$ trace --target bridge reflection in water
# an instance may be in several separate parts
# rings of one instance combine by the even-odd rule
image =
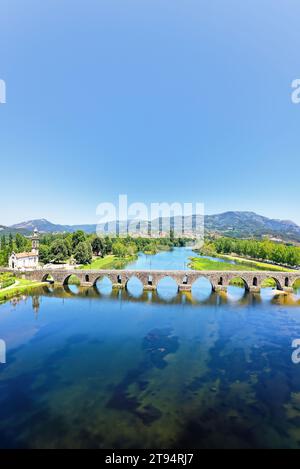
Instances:
[[[294,292],[294,294],[284,295],[271,288],[266,288],[262,290],[261,294],[251,293],[243,288],[233,286],[228,288],[227,294],[221,291],[216,292],[208,288],[196,288],[189,292],[179,292],[169,285],[155,291],[147,291],[134,288],[136,285],[131,290],[123,289],[116,289],[111,287],[107,284],[102,285],[98,283],[92,287],[82,287],[74,285],[47,285],[40,287],[35,290],[35,295],[37,295],[60,298],[88,299],[92,301],[102,299],[131,302],[135,303],[142,302],[146,302],[155,304],[198,305],[207,305],[216,306],[234,303],[240,306],[254,305],[269,301],[270,303],[294,306],[300,305],[300,290]]]

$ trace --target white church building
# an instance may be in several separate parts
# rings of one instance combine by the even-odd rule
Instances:
[[[14,269],[30,269],[38,267],[39,257],[39,233],[36,227],[31,238],[32,248],[31,252],[26,252],[18,253],[12,252],[12,253],[9,259],[9,268]]]

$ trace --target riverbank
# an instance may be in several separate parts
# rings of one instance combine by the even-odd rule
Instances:
[[[30,294],[35,288],[49,284],[46,282],[33,282],[28,280],[22,279],[16,279],[14,284],[4,289],[0,289],[0,303],[4,302],[15,297],[22,295]]]
[[[219,258],[230,261],[238,262],[245,265],[254,266],[255,270],[259,270],[260,267],[262,270],[292,272],[296,270],[292,268],[291,267],[278,265],[268,262],[257,261],[257,260],[245,258],[235,255],[228,255],[222,254],[217,256],[219,257]]]
[[[81,270],[87,270],[108,269],[120,269],[124,267],[129,263],[137,259],[138,256],[127,256],[123,258],[120,258],[114,255],[108,255],[102,258],[100,257],[95,257],[91,263],[80,267]]]
[[[149,248],[142,251],[134,254],[130,256],[118,257],[115,255],[111,254],[104,257],[94,257],[91,263],[80,267],[80,269],[86,270],[101,269],[121,269],[125,268],[130,264],[137,260],[142,255],[150,256],[154,256],[157,254],[165,252],[171,252],[173,248],[167,245],[157,245],[152,247],[152,249]]]
[[[191,268],[194,270],[228,270],[233,271],[237,270],[246,271],[257,271],[255,270],[282,272],[290,272],[295,270],[266,263],[230,256],[222,255],[217,256],[224,261],[211,260],[207,258],[201,257],[192,257],[189,266]]]

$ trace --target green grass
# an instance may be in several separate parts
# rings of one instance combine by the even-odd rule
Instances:
[[[255,266],[255,270],[264,270],[282,272],[294,271],[295,270],[291,268],[287,268],[276,265],[244,258],[238,256],[222,255],[217,255],[217,257],[219,257],[225,260],[232,260],[236,262],[238,262],[244,265],[253,266]]]
[[[80,267],[80,269],[86,269],[84,270],[91,269],[107,269],[113,266],[113,265],[115,261],[115,256],[113,255],[108,255],[103,258],[99,257],[93,259],[92,263],[84,266]]]
[[[4,302],[10,299],[23,294],[28,294],[35,288],[44,285],[44,283],[38,282],[33,282],[29,280],[21,279],[15,279],[18,283],[14,286],[8,287],[7,289],[1,290],[0,291],[0,302]]]
[[[246,263],[231,264],[224,262],[218,262],[203,258],[192,258],[191,267],[196,270],[201,270],[240,271],[255,271],[259,270],[266,271],[288,271],[288,269],[278,268],[278,266],[272,266],[268,264],[252,261],[250,266],[245,264]],[[276,283],[274,279],[270,278],[265,280],[264,280],[261,286],[263,288],[271,287],[272,288],[276,288]],[[231,280],[230,284],[236,286],[244,287],[244,283],[242,279],[236,278]],[[294,289],[300,289],[300,278],[294,283]],[[236,258],[229,256],[225,257],[236,260]]]
[[[258,270],[257,268],[250,266],[247,267],[243,264],[233,264],[225,262],[215,261],[209,260],[211,259],[201,258],[191,258],[191,268],[195,270],[206,270],[229,271],[243,271],[247,270],[252,271]]]
[[[103,258],[98,258],[93,259],[92,263],[84,266],[80,267],[80,269],[89,270],[114,269],[118,269],[122,268],[128,263],[132,261],[136,258],[135,256],[122,258],[119,258],[114,255],[108,255]]]
[[[220,257],[237,262],[236,264],[232,264],[228,262],[213,261],[209,259],[203,258],[191,258],[191,268],[195,270],[209,270],[232,271],[255,271],[259,270],[266,271],[291,271],[291,269],[286,269],[282,267],[272,265],[260,262],[252,261],[245,259],[228,256],[218,256]]]

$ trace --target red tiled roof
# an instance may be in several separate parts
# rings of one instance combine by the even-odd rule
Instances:
[[[30,257],[37,257],[37,254],[33,252],[24,252],[22,253],[16,253],[15,255],[17,259],[25,258]]]

